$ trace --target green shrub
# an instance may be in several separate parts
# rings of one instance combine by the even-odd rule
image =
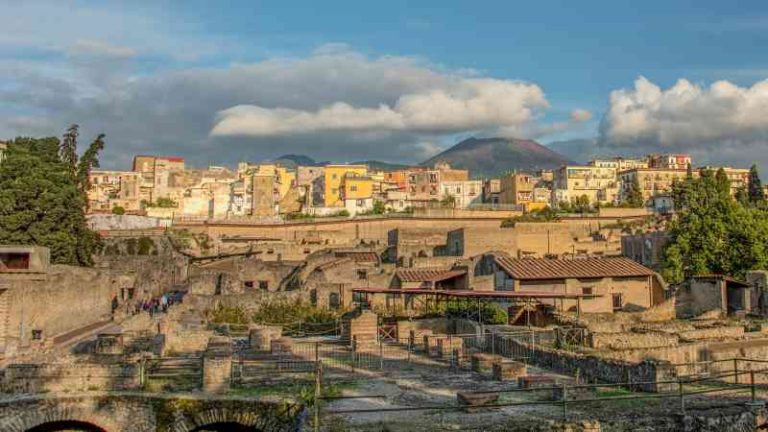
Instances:
[[[245,311],[239,307],[229,307],[221,305],[218,305],[215,309],[209,310],[207,314],[211,322],[216,323],[241,324],[247,324],[249,320]]]
[[[126,212],[125,208],[121,206],[114,206],[112,209],[112,214],[119,215],[124,215]]]

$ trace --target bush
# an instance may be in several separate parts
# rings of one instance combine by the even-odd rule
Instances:
[[[474,300],[461,300],[448,303],[445,310],[445,316],[452,318],[463,318],[476,317],[478,310],[478,303]],[[481,322],[485,324],[507,324],[508,318],[508,314],[502,307],[495,303],[481,302],[479,306],[481,318]]]
[[[249,321],[246,313],[241,307],[229,307],[221,305],[212,310],[208,310],[208,316],[211,322],[216,323],[243,324],[247,324]]]
[[[114,206],[112,209],[112,214],[119,215],[124,215],[126,212],[125,208],[121,206]]]
[[[517,222],[556,222],[560,220],[558,212],[553,209],[548,207],[541,209],[532,211],[526,214],[506,219],[502,222],[501,227],[514,227]]]

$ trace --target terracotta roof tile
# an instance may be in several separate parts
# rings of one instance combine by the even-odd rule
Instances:
[[[429,268],[418,269],[401,269],[397,271],[397,275],[400,280],[404,282],[436,282],[449,279],[466,274],[466,271],[462,270],[441,269]]]
[[[495,262],[514,279],[523,280],[548,279],[577,278],[624,277],[641,276],[650,276],[654,274],[652,270],[628,258],[593,258],[568,260],[564,259],[537,259],[531,258],[515,259],[504,256],[495,256]]]
[[[337,252],[335,256],[342,257],[348,257],[355,261],[355,262],[372,263],[378,262],[378,255],[374,252],[358,251],[356,252]]]

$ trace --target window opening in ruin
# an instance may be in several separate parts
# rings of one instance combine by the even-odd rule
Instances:
[[[244,287],[247,288],[254,288],[254,282],[252,281],[244,281]]]
[[[7,252],[9,253],[0,253],[0,268],[5,268],[11,270],[24,270],[29,269],[30,261],[30,253],[25,252],[21,253]]]
[[[357,270],[357,275],[359,280],[366,280],[367,278],[367,271],[363,269],[364,270]]]
[[[223,278],[223,274],[218,274],[215,287],[215,291],[214,295],[221,295],[222,293]]]
[[[613,309],[614,311],[621,310],[622,308],[623,303],[622,294],[618,293],[613,293],[612,296]]]
[[[43,331],[39,329],[35,329],[33,330],[32,331],[32,340],[42,340],[42,337]]]
[[[269,286],[269,282],[266,280],[260,280],[259,283],[259,289],[266,290],[267,290]]]
[[[592,295],[593,293],[593,287],[582,287],[582,294],[585,295]]]
[[[334,309],[338,309],[340,306],[340,301],[339,294],[337,293],[330,293],[328,302],[329,308]]]

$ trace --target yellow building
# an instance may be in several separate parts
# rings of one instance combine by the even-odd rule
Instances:
[[[341,195],[342,185],[346,177],[365,177],[368,173],[368,169],[367,165],[326,165],[324,175],[325,179],[324,194],[326,207],[339,207],[344,205]]]
[[[611,167],[583,166],[568,165],[562,167],[555,172],[553,185],[554,203],[572,202],[581,196],[586,196],[590,204],[601,203],[599,204],[617,203],[619,196],[619,187],[616,169]]]
[[[643,169],[639,168],[621,172],[618,174],[621,184],[621,202],[625,201],[627,193],[633,182],[637,181],[645,201],[649,200],[653,196],[671,191],[673,182],[677,180],[681,181],[685,179],[687,175],[687,169],[661,169],[651,168]],[[693,172],[694,177],[698,177],[698,172]]]
[[[372,197],[374,190],[374,181],[371,177],[351,175],[345,175],[345,176],[340,187],[341,190],[340,195],[341,199],[345,200],[352,199],[366,199]]]

